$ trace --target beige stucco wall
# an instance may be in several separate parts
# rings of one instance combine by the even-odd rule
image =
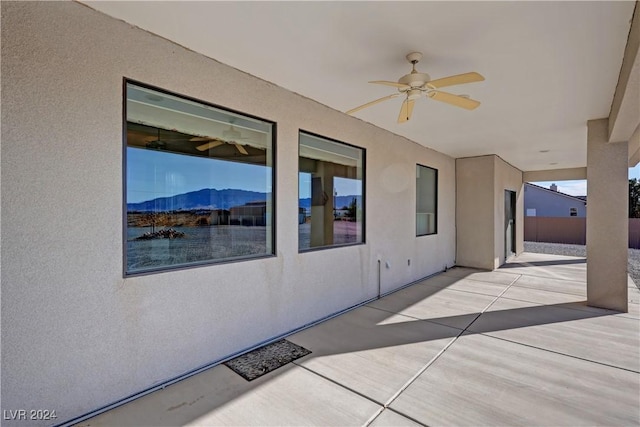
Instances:
[[[523,213],[524,209],[524,186],[522,172],[497,156],[493,156],[494,160],[494,187],[495,191],[494,218],[494,269],[505,263],[505,224],[504,217],[505,191],[507,190],[516,192],[516,243],[515,252],[518,254],[524,250],[524,217]]]
[[[587,259],[587,303],[592,306],[628,312],[627,264],[628,249],[628,194],[627,155],[628,151],[627,142],[607,143],[609,121],[605,119],[588,121],[587,163],[588,167],[588,197],[586,227]]]
[[[495,155],[456,159],[456,235],[456,265],[494,270],[505,262],[504,194],[506,190],[516,191],[516,253],[523,252],[523,218],[524,198],[522,172]]]
[[[2,2],[2,259],[2,409],[39,408],[56,410],[59,423],[378,295],[377,260],[382,259],[381,291],[388,291],[453,265],[455,256],[455,162],[451,158],[183,48],[73,2]],[[277,172],[277,257],[127,278],[122,278],[122,141],[123,76],[132,79],[277,122]],[[366,244],[299,254],[297,247],[297,148],[299,128],[366,148]],[[439,170],[438,235],[415,238],[415,168],[416,162]]]
[[[495,167],[494,156],[483,156],[479,157],[456,159],[456,230],[457,237],[456,260],[456,265],[490,269],[494,269],[494,264],[492,260],[494,235],[494,201],[495,197],[494,180],[494,171]]]

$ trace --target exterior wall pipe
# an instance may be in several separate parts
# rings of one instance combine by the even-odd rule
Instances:
[[[383,295],[379,292],[377,298],[371,298],[360,303],[314,321],[300,327],[274,337],[247,348],[211,362],[177,376],[154,386],[138,392],[82,415],[55,425],[52,427],[70,427],[147,395],[181,381],[212,368],[247,353],[285,338],[296,333],[300,332],[341,315],[370,303],[376,300],[399,291],[435,276],[442,272],[438,272],[406,284],[396,289],[387,292]],[[378,259],[378,270],[380,273],[380,267],[381,261]]]
[[[381,261],[379,258],[377,262],[378,266],[378,299],[382,298],[381,297]]]

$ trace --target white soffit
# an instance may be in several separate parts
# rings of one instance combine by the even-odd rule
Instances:
[[[422,51],[425,57],[417,66],[419,71],[429,73],[433,79],[473,71],[481,72],[486,81],[448,88],[452,93],[469,95],[483,103],[475,111],[469,111],[425,98],[417,100],[411,121],[403,124],[396,123],[402,99],[396,98],[355,113],[356,117],[454,157],[496,154],[522,170],[586,167],[587,120],[609,117],[635,3],[631,1],[571,2],[227,2],[84,1],[90,7],[159,35],[207,56],[342,111],[395,92],[395,88],[369,84],[369,80],[396,80],[411,69],[404,56],[411,51]]]

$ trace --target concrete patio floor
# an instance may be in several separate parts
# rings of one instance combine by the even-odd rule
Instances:
[[[573,425],[640,425],[640,290],[629,280],[629,313],[623,313],[586,307],[586,264],[583,258],[525,253],[493,272],[457,267],[286,338],[313,353],[249,383],[223,364],[82,422],[81,426],[268,425],[314,425],[333,426],[356,425],[388,426],[423,425],[544,425],[548,426]]]

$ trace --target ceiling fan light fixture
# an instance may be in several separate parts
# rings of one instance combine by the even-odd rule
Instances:
[[[154,102],[160,102],[164,100],[164,98],[158,95],[154,94],[149,94],[145,96],[146,98],[147,99]]]
[[[422,94],[421,90],[417,89],[412,89],[407,92],[407,98],[410,100],[414,100],[420,98],[421,94]]]

